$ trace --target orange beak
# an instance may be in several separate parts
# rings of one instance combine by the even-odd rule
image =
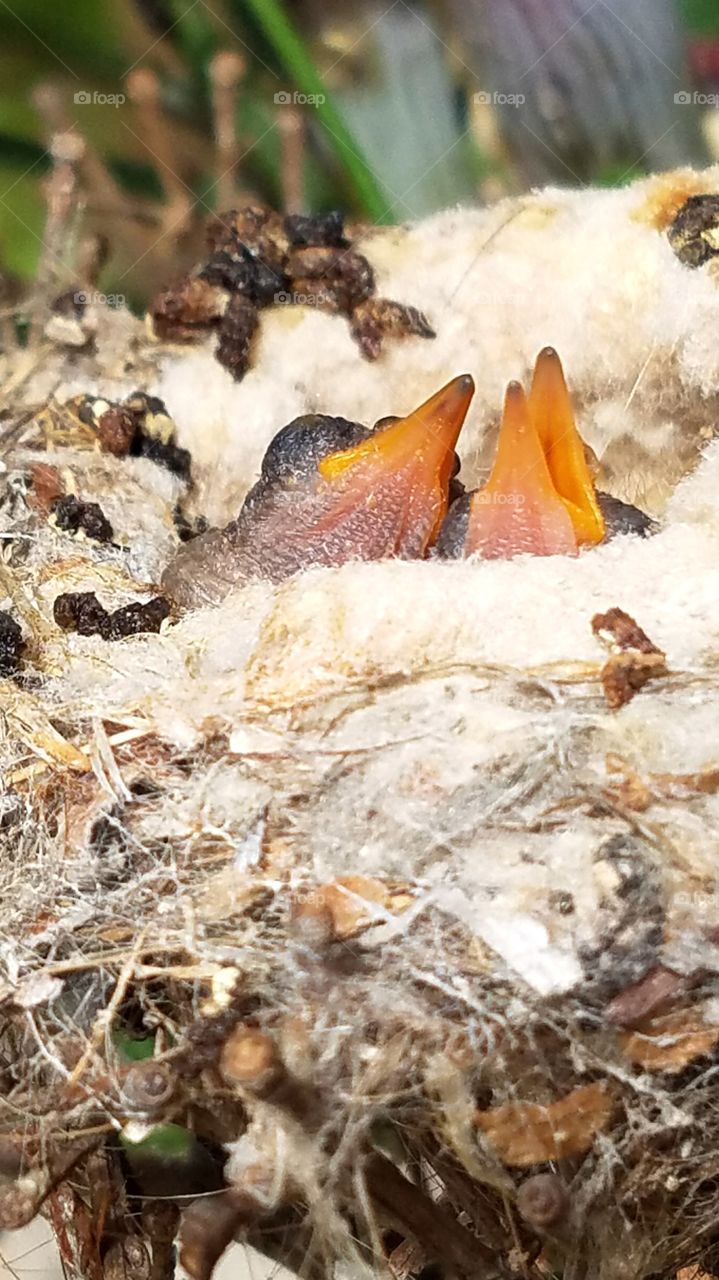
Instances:
[[[454,379],[409,415],[380,428],[359,444],[321,459],[318,468],[322,479],[335,490],[337,500],[328,508],[326,521],[337,523],[351,510],[365,509],[367,529],[375,523],[384,542],[382,547],[372,548],[371,555],[420,556],[433,544],[447,510],[449,487],[454,465],[454,451],[474,390],[474,382],[468,374]]]
[[[559,356],[553,348],[547,347],[537,357],[529,400],[529,406],[556,491],[565,503],[572,519],[578,545],[595,545],[603,540],[605,533],[604,521],[597,503],[594,484],[587,463],[583,443],[577,430],[572,406]]]
[[[559,357],[553,349],[547,347],[537,359],[529,400],[518,382],[511,382],[507,390],[494,465],[488,482],[471,500],[464,554],[481,553],[484,558],[502,558],[525,552],[537,555],[574,554],[581,545],[595,545],[604,538],[605,528],[575,420]]]

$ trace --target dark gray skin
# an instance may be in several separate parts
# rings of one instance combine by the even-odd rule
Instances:
[[[322,458],[331,453],[345,449],[366,439],[371,430],[361,424],[328,415],[304,415],[294,420],[277,433],[266,450],[257,482],[247,494],[237,518],[223,529],[212,529],[182,547],[163,572],[161,586],[176,603],[193,607],[220,602],[240,581],[259,576],[275,580],[287,574],[276,572],[272,547],[263,546],[261,536],[253,538],[253,533],[261,532],[265,512],[271,514],[277,501],[286,497],[291,507],[292,488],[311,478]]]
[[[384,559],[397,515],[390,491],[380,498],[381,518],[375,520],[372,530],[362,510],[347,511],[342,522],[318,534],[317,516],[322,517],[322,499],[312,500],[318,465],[324,457],[358,444],[393,421],[394,417],[383,418],[372,428],[330,415],[303,415],[280,430],[269,445],[262,463],[260,478],[247,495],[237,518],[223,529],[213,529],[181,547],[162,575],[162,588],[177,604],[195,608],[220,602],[237,584],[257,578],[279,582],[311,564],[337,564],[349,559]],[[434,554],[445,559],[462,557],[471,495],[466,495],[458,477],[459,461],[457,457],[450,487],[450,510],[442,526]],[[606,521],[608,538],[623,533],[639,533],[642,537],[653,531],[653,523],[640,510],[602,493],[598,500]],[[424,554],[424,542],[413,545],[410,539],[403,554],[412,559]]]
[[[657,531],[658,526],[651,518],[639,509],[608,494],[597,492],[597,501],[605,521],[606,529],[605,542],[621,535],[629,534],[647,537]],[[463,558],[469,518],[472,493],[466,493],[459,497],[452,505],[441,527],[434,550],[436,557],[447,559]]]
[[[382,418],[373,429],[341,418],[324,415],[306,415],[295,420],[276,434],[264,457],[259,480],[247,495],[237,518],[221,530],[211,530],[183,546],[163,572],[162,589],[179,605],[194,607],[220,602],[237,584],[257,577],[279,582],[311,564],[336,565],[350,559],[377,560],[385,558],[396,545],[396,530],[404,525],[404,509],[391,484],[377,491],[377,508],[370,520],[363,508],[348,506],[337,520],[324,520],[337,500],[321,483],[317,466],[324,457],[354,446],[397,419]],[[403,534],[403,558],[418,558],[425,552],[426,530],[409,528]]]

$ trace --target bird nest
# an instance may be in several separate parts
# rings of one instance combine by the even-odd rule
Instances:
[[[271,429],[312,408],[372,419],[421,399],[396,389],[441,359],[446,298],[457,291],[442,221],[377,241],[375,265],[387,296],[424,309],[437,340],[411,335],[374,366],[365,366],[341,317],[272,309],[246,379],[234,383],[207,347],[187,353],[149,336],[128,316],[99,308],[91,341],[72,357],[52,333],[38,353],[13,356],[3,471],[1,850],[0,1226],[19,1227],[41,1211],[50,1221],[69,1276],[159,1280],[173,1273],[175,1247],[191,1280],[205,1279],[235,1238],[304,1277],[674,1278],[682,1268],[719,1268],[716,1222],[719,749],[716,732],[717,446],[705,449],[715,356],[692,326],[718,306],[708,265],[679,262],[661,220],[713,178],[676,176],[623,193],[552,194],[457,221],[460,274],[556,263],[557,238],[585,236],[585,254],[573,253],[575,288],[599,227],[605,250],[645,264],[597,318],[616,366],[576,364],[585,429],[610,479],[631,459],[619,497],[670,493],[654,537],[624,536],[574,558],[358,563],[308,569],[279,584],[253,578],[213,607],[181,612],[155,586],[179,542],[228,512],[251,481]],[[521,363],[536,343],[520,307],[484,339],[499,378],[507,350]],[[651,349],[626,332],[626,295],[653,274]],[[470,431],[477,469],[495,423],[481,380]],[[603,393],[610,377],[616,404],[652,425],[630,441]],[[413,255],[426,265],[422,298],[407,288]],[[384,361],[395,402],[378,404],[376,372]],[[665,302],[680,271],[686,304],[671,315]],[[498,231],[515,219],[526,228],[506,247]],[[475,288],[460,327],[479,323]],[[446,369],[476,368],[469,346]],[[580,335],[562,349],[571,378]],[[322,369],[298,382],[300,357]]]

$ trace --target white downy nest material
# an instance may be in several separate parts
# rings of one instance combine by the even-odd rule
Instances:
[[[623,537],[574,559],[360,564],[309,570],[280,586],[257,582],[152,634],[111,642],[62,634],[52,623],[52,600],[63,590],[94,590],[110,608],[157,579],[176,542],[171,516],[182,487],[152,463],[64,449],[52,455],[86,498],[98,500],[127,545],[120,551],[76,543],[37,519],[15,538],[22,485],[6,495],[7,587],[32,639],[26,687],[4,684],[2,954],[6,1002],[25,1029],[24,1095],[59,1087],[58,1041],[74,1030],[101,1057],[106,1003],[170,1030],[168,1056],[246,1017],[273,1037],[289,1075],[317,1091],[319,1119],[305,1124],[274,1099],[241,1094],[248,1128],[227,1126],[230,1179],[265,1163],[265,1214],[300,1203],[312,1222],[321,1275],[364,1275],[367,1241],[386,1226],[371,1177],[379,1139],[412,1181],[423,1164],[437,1176],[426,1196],[445,1213],[449,1205],[496,1259],[481,1275],[557,1275],[565,1280],[673,1277],[681,1264],[716,1261],[719,795],[719,444],[712,444],[719,386],[719,276],[681,265],[664,235],[667,213],[693,192],[719,191],[719,172],[673,174],[615,191],[545,192],[483,211],[449,211],[417,226],[372,234],[365,244],[382,294],[423,309],[438,337],[389,342],[376,364],[363,362],[342,319],[301,308],[264,312],[250,372],[236,385],[203,349],[149,347],[135,333],[111,370],[53,353],[22,391],[130,393],[139,383],[163,397],[198,475],[193,505],[220,523],[235,514],[274,432],[300,412],[328,412],[367,422],[410,410],[455,374],[471,371],[478,389],[460,445],[466,482],[476,481],[490,456],[503,388],[549,342],[561,352],[582,432],[599,459],[605,488],[658,514],[660,530],[648,540]],[[590,623],[613,606],[627,611],[666,656],[666,669],[617,711],[608,706],[600,676],[607,657]],[[559,1175],[570,1198],[561,1222],[539,1232],[514,1207],[522,1181],[544,1169]],[[46,453],[20,450],[7,461],[10,482]],[[646,993],[670,971],[663,1005]],[[128,1118],[113,1099],[104,1102],[116,1125]],[[185,1056],[185,1086],[200,1095]],[[455,1257],[446,1274],[466,1275]]]

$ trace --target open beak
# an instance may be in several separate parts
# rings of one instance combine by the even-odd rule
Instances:
[[[503,558],[524,552],[540,555],[573,554],[583,545],[595,545],[604,539],[605,529],[565,382],[559,358],[554,350],[547,347],[538,357],[529,399],[518,382],[511,382],[507,390],[494,465],[486,486],[472,496],[465,545],[465,555],[478,551],[485,558]]]
[[[320,461],[318,469],[323,480],[336,491],[337,504],[327,512],[327,519],[339,518],[351,508],[366,509],[369,525],[372,513],[393,512],[395,517],[388,523],[383,536],[392,542],[381,549],[382,554],[401,556],[422,556],[435,539],[447,510],[450,481],[454,466],[454,451],[474,390],[474,382],[468,374],[454,379],[409,415],[376,430],[364,441],[343,451],[331,454]]]
[[[597,545],[605,536],[604,522],[597,502],[595,489],[587,462],[583,443],[577,430],[572,406],[559,356],[553,348],[547,347],[537,357],[529,400],[530,412],[534,421],[555,489],[564,502],[571,516],[578,545]]]

